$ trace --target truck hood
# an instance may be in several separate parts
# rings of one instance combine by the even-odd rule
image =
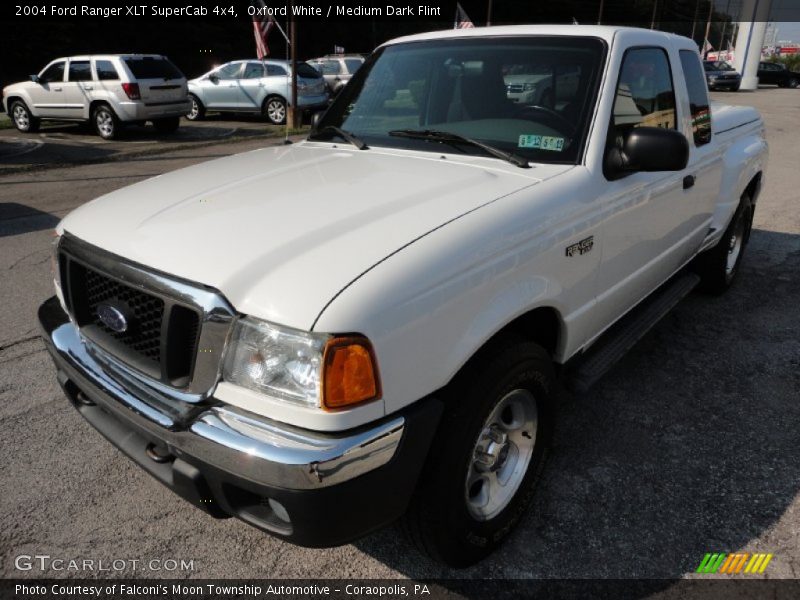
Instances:
[[[89,243],[148,267],[219,289],[238,311],[300,329],[310,329],[320,312],[337,293],[384,258],[455,218],[504,196],[571,168],[563,165],[540,165],[524,170],[493,159],[372,148],[364,151],[310,142],[292,146],[272,147],[211,161],[149,179],[98,198],[69,214],[58,227]]]

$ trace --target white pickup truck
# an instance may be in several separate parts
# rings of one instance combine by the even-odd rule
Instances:
[[[60,222],[54,256],[56,295],[40,308],[39,319],[65,393],[84,418],[149,473],[195,505],[218,517],[233,516],[294,543],[311,546],[341,545],[399,518],[420,548],[450,565],[463,566],[483,558],[509,534],[529,502],[545,459],[556,412],[557,385],[585,389],[696,284],[718,294],[736,277],[768,159],[763,122],[755,109],[709,104],[701,58],[690,39],[642,29],[580,26],[515,26],[430,33],[394,40],[379,47],[301,143],[222,158],[132,185],[82,206]],[[569,90],[554,90],[548,106],[511,100],[503,77],[521,66],[572,77]]]

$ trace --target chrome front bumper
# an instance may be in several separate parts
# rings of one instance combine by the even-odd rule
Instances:
[[[335,435],[294,428],[218,402],[212,397],[200,404],[168,405],[151,390],[145,391],[112,377],[70,320],[55,297],[40,306],[39,317],[44,340],[57,367],[59,381],[75,407],[99,431],[157,479],[200,508],[218,517],[237,516],[256,526],[304,545],[323,546],[344,543],[397,517],[405,509],[438,420],[438,401],[433,410],[417,408],[405,415],[392,417],[372,426]],[[333,502],[353,505],[353,520],[347,528],[337,524],[328,531],[318,523],[319,504]],[[366,492],[383,505],[364,517],[365,506],[358,508]],[[408,417],[421,422],[411,437],[408,433]]]

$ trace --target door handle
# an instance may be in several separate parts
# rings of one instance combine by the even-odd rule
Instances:
[[[89,85],[85,85],[83,88],[83,89],[88,90],[93,90],[93,86]]]
[[[54,91],[62,91],[62,87],[56,87],[52,88],[53,90]]]
[[[683,178],[683,190],[688,189],[694,186],[696,179],[697,178],[693,175],[688,175]]]

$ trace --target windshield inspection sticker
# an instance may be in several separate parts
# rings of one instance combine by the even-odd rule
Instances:
[[[519,136],[518,147],[521,148],[531,148],[554,151],[562,151],[565,142],[565,138],[552,136],[528,135],[523,134]]]

